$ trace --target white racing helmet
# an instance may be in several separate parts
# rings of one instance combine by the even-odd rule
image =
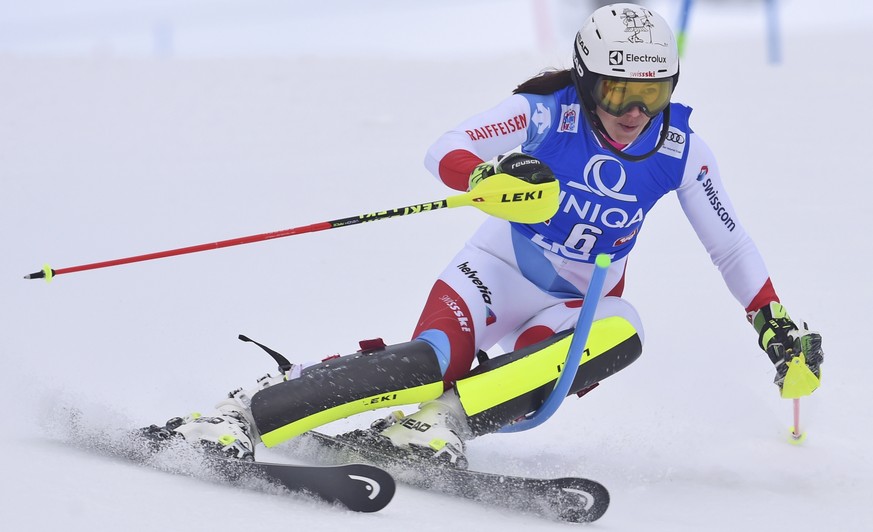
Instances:
[[[617,3],[597,9],[577,33],[575,44],[573,78],[581,99],[590,112],[597,106],[614,116],[620,116],[633,106],[637,106],[650,117],[654,117],[668,106],[679,75],[678,50],[672,30],[661,16],[640,5],[627,3]]]

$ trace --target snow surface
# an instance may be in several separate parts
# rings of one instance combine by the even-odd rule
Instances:
[[[44,0],[4,5],[6,31],[0,43],[0,167],[3,173],[0,206],[3,420],[1,521],[3,530],[342,530],[566,530],[562,525],[400,486],[392,505],[375,515],[354,514],[308,500],[247,492],[117,462],[76,449],[55,432],[52,418],[64,404],[80,408],[97,427],[137,427],[210,406],[231,389],[251,383],[274,366],[258,349],[234,339],[242,332],[302,361],[355,350],[359,339],[381,336],[388,342],[406,341],[432,281],[484,215],[473,210],[451,210],[157,261],[61,276],[50,284],[20,279],[46,262],[57,268],[259,233],[441,198],[449,194],[421,166],[425,149],[444,129],[496,102],[543,66],[567,67],[569,53],[538,44],[531,3],[484,1],[433,3],[375,2],[373,10],[353,9],[355,2],[255,2],[249,12],[224,1],[207,12],[204,3],[134,2],[124,13],[115,2],[83,1],[77,17]],[[822,331],[827,356],[823,387],[801,405],[808,438],[800,447],[787,443],[792,409],[771,384],[773,369],[671,195],[653,210],[629,266],[626,294],[644,318],[648,344],[640,360],[581,400],[568,400],[550,421],[529,433],[484,436],[468,445],[472,466],[490,471],[545,475],[581,474],[598,479],[611,489],[612,506],[592,531],[870,530],[873,467],[868,384],[873,367],[861,333],[869,313],[871,247],[865,231],[870,193],[868,141],[873,64],[865,35],[873,10],[866,2],[783,1],[783,64],[767,65],[762,7],[756,2],[697,5],[676,99],[696,107],[692,124],[715,151],[739,215],[765,255],[777,289],[791,312]],[[170,21],[174,39],[160,50],[130,22],[145,14]],[[307,30],[307,46],[280,31],[283,23]],[[336,47],[337,26],[356,44],[353,51]],[[294,460],[280,447],[262,453],[261,459]],[[368,423],[370,415],[331,426],[335,431]]]

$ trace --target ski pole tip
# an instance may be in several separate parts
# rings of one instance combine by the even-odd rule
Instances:
[[[44,278],[47,283],[51,281],[55,273],[53,269],[47,264],[41,270],[24,276],[24,279],[37,279]]]

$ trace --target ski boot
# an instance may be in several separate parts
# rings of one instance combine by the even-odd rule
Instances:
[[[466,416],[456,394],[451,390],[439,398],[420,404],[420,410],[406,417],[401,411],[394,411],[386,417],[373,422],[369,430],[356,430],[337,437],[378,448],[388,456],[415,462],[429,462],[440,465],[462,469],[468,468],[468,462],[464,454],[464,439],[471,439],[472,435],[466,421]]]
[[[183,417],[170,418],[162,428],[154,424],[141,430],[144,437],[158,446],[174,438],[182,437],[189,442],[200,444],[207,452],[224,457],[253,461],[256,445],[261,441],[250,410],[251,398],[255,393],[274,384],[285,380],[288,376],[284,374],[273,378],[269,374],[259,379],[256,389],[246,391],[241,388],[230,392],[227,398],[216,405],[217,411],[208,417],[196,412]]]

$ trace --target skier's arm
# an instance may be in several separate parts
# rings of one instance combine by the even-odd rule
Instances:
[[[721,273],[730,291],[746,310],[748,318],[759,335],[759,345],[768,355],[776,370],[775,384],[782,388],[790,360],[801,352],[806,356],[806,363],[817,379],[821,373],[819,367],[823,360],[820,334],[808,330],[806,324],[796,325],[779,302],[762,257],[754,243],[738,221],[736,213],[723,185],[716,161],[710,149],[695,133],[689,136],[689,155],[683,180],[677,192],[681,206],[695,231]]]
[[[692,133],[689,137],[689,153],[684,176],[676,194],[687,217],[720,273],[730,291],[747,312],[756,310],[773,301],[779,301],[771,282],[763,259],[754,243],[740,223],[729,197],[723,185],[717,163],[710,149],[697,135]]]
[[[439,137],[427,151],[425,165],[430,172],[448,186],[457,190],[467,190],[471,173],[478,165],[499,155],[510,151],[527,142],[532,134],[536,134],[537,126],[533,127],[533,133],[529,133],[531,124],[531,104],[525,96],[519,94],[511,96],[492,108],[469,118]]]

